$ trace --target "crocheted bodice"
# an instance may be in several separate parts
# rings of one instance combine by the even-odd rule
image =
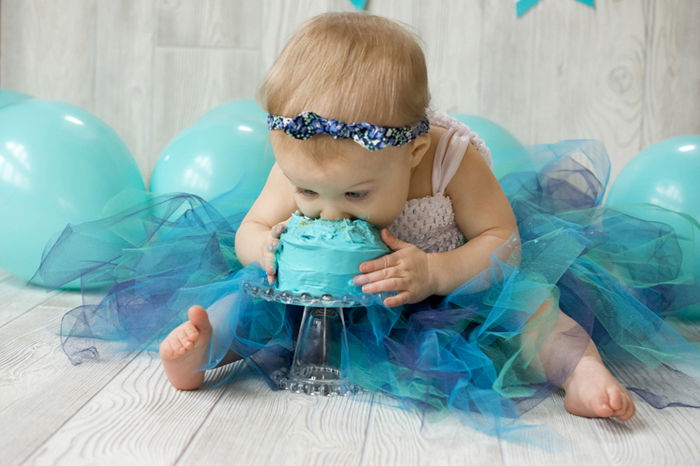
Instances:
[[[389,227],[390,231],[401,240],[411,243],[426,252],[442,252],[452,250],[464,244],[465,238],[457,226],[451,199],[443,193],[457,170],[470,143],[476,147],[487,162],[491,166],[490,152],[482,139],[467,126],[461,122],[440,111],[427,111],[430,124],[448,129],[441,137],[435,152],[432,175],[432,196],[408,200],[402,212]]]

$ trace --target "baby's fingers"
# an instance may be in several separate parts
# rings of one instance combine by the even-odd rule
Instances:
[[[263,267],[267,275],[267,279],[269,284],[272,285],[274,284],[276,275],[276,262],[274,260],[268,263]]]
[[[267,249],[271,252],[264,252],[261,262],[261,266],[267,275],[268,282],[273,285],[277,267],[275,254],[274,254],[272,245],[268,245]]]
[[[411,296],[410,291],[402,291],[396,295],[386,298],[384,301],[385,306],[390,307],[390,308],[409,303]]]
[[[273,255],[276,251],[279,245],[279,239],[274,238],[268,243],[267,247],[267,251]]]
[[[282,233],[286,232],[286,228],[288,221],[284,221],[279,223],[273,227],[272,227],[271,231],[271,235],[275,238],[279,239]]]
[[[408,284],[406,279],[400,278],[394,277],[396,278],[390,278],[371,283],[366,284],[362,286],[362,292],[367,293],[374,293],[394,291],[400,291],[408,289]]]

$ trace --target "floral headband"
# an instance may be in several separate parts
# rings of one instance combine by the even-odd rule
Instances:
[[[363,122],[347,123],[322,117],[312,112],[306,111],[293,118],[268,114],[268,127],[272,130],[282,130],[288,135],[301,140],[306,140],[317,134],[327,134],[336,139],[352,139],[365,148],[372,151],[381,149],[388,145],[401,146],[429,131],[429,123],[427,119],[405,127],[385,127]]]

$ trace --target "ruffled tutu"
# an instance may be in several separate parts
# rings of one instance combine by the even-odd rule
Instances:
[[[420,303],[387,309],[376,295],[364,295],[367,306],[344,309],[348,343],[342,367],[350,381],[370,391],[382,392],[399,401],[399,407],[416,409],[433,421],[451,414],[478,430],[512,440],[538,443],[530,428],[519,420],[520,416],[552,393],[571,373],[592,338],[612,373],[628,388],[657,409],[672,406],[700,407],[700,349],[696,340],[678,333],[669,317],[681,311],[700,308],[700,288],[689,251],[699,227],[690,220],[682,232],[661,221],[643,220],[651,212],[656,219],[677,214],[652,206],[636,206],[640,215],[601,206],[611,168],[607,154],[600,143],[580,140],[527,148],[536,171],[510,173],[500,180],[517,217],[521,241],[520,255],[493,253],[491,266],[446,297],[433,296]],[[205,369],[216,367],[230,350],[240,355],[276,390],[271,374],[291,364],[302,308],[253,298],[242,289],[243,282],[265,283],[264,272],[256,265],[241,267],[234,252],[234,238],[250,196],[233,189],[208,203],[193,195],[178,194],[159,196],[108,218],[68,227],[47,247],[37,274],[43,283],[56,288],[78,280],[85,291],[102,286],[104,298],[69,311],[60,323],[63,348],[74,365],[103,354],[139,350],[157,351],[160,341],[186,318],[187,309],[195,303],[207,307],[214,330]]]

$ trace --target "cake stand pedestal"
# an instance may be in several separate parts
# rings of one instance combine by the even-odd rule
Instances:
[[[361,302],[345,297],[336,297],[331,295],[313,296],[307,293],[297,294],[251,283],[246,281],[242,286],[245,292],[255,297],[286,304],[303,306],[304,308],[292,364],[290,368],[281,369],[271,374],[271,378],[283,389],[310,395],[325,396],[344,396],[354,394],[364,389],[348,381],[342,371],[342,357],[349,357],[344,311],[347,308],[364,306]]]

